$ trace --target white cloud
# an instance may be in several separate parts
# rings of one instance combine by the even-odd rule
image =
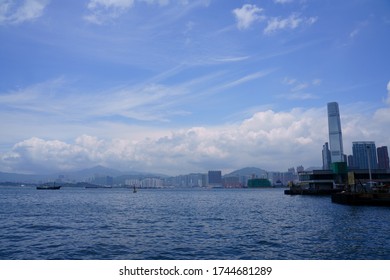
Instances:
[[[273,17],[268,20],[266,28],[264,30],[264,34],[271,34],[279,30],[291,29],[295,29],[300,26],[304,24],[306,25],[310,25],[314,24],[317,20],[317,17],[312,17],[308,18],[304,17],[301,17],[297,14],[293,14],[286,18],[274,17]]]
[[[83,18],[92,23],[97,24],[101,24],[109,20],[114,19],[118,17],[124,13],[130,8],[134,5],[134,0],[90,0],[87,6],[91,13],[87,15]]]
[[[275,3],[282,4],[290,3],[294,1],[295,0],[274,0]]]
[[[238,62],[247,60],[251,57],[249,56],[241,56],[237,57],[223,57],[214,59],[215,61],[224,63],[225,62],[229,63],[230,62]]]
[[[357,29],[353,30],[350,34],[350,38],[353,38],[357,36],[360,31],[360,29]]]
[[[127,9],[133,6],[134,2],[134,0],[90,0],[90,1],[87,6],[90,9],[96,9],[101,7],[106,8],[123,9]]]
[[[295,154],[300,153],[299,162],[307,164],[316,161],[314,152],[322,141],[322,135],[326,136],[322,125],[317,125],[324,121],[325,117],[318,118],[320,110],[294,110],[290,112],[276,112],[270,110],[256,113],[251,117],[236,125],[231,125],[216,127],[195,127],[177,130],[160,137],[152,138],[146,138],[136,141],[130,138],[105,140],[87,135],[83,135],[70,142],[55,140],[46,140],[34,137],[15,144],[13,148],[1,157],[0,170],[15,170],[29,172],[77,169],[100,164],[117,168],[161,172],[173,174],[189,172],[203,172],[211,168],[231,169],[249,165],[255,165],[274,170],[284,169],[291,165],[297,164]]]
[[[283,80],[283,84],[290,85],[292,85],[296,83],[297,81],[296,79],[285,77]]]
[[[137,3],[145,3],[149,5],[153,5],[166,6],[170,4],[177,3],[183,11],[179,12],[175,12],[176,14],[172,16],[175,17],[180,16],[181,13],[185,12],[184,6],[187,6],[189,8],[194,7],[198,5],[207,6],[209,5],[209,0],[198,0],[196,1],[178,0],[173,1],[169,0],[90,0],[87,6],[90,13],[83,17],[85,20],[95,24],[103,24],[112,20],[118,18],[124,14],[130,9]]]
[[[322,81],[321,79],[315,79],[312,81],[312,85],[319,86],[317,85],[321,85]]]
[[[42,16],[45,9],[49,5],[49,0],[26,0],[22,2],[24,3],[19,4],[14,1],[8,0],[4,0],[0,5],[0,24],[7,24],[5,23],[14,24],[20,24],[28,21],[32,21]]]
[[[152,4],[157,3],[161,6],[164,6],[169,4],[170,2],[170,0],[140,0],[146,2],[149,4]]]
[[[353,39],[358,36],[361,31],[368,26],[369,22],[366,20],[367,21],[363,21],[358,23],[356,28],[349,34],[350,39]]]
[[[261,21],[265,19],[266,18],[262,15],[263,9],[251,4],[244,4],[241,8],[237,8],[233,10],[233,14],[235,15],[237,23],[237,28],[242,30],[245,29],[249,28],[251,25],[257,21]]]
[[[119,137],[125,135],[138,139],[145,134],[161,135],[163,130],[171,121],[184,116],[190,116],[193,109],[187,105],[204,95],[216,94],[226,89],[227,85],[234,86],[260,77],[266,73],[259,72],[236,79],[220,80],[224,77],[221,72],[192,79],[176,85],[170,85],[160,82],[178,73],[174,72],[162,74],[146,82],[128,86],[122,86],[98,90],[75,90],[77,82],[67,80],[63,77],[12,91],[0,93],[0,119],[6,119],[8,122],[0,122],[0,131],[2,131],[2,147],[11,145],[16,142],[31,136],[39,137],[44,139],[53,135],[59,139],[68,139],[84,133],[94,135],[103,136],[107,133]]]
[[[300,91],[309,87],[309,84],[307,83],[301,83],[297,85],[290,90],[293,92]]]

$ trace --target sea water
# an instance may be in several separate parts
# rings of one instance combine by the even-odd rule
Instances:
[[[390,207],[352,206],[333,204],[328,196],[285,196],[282,189],[179,189],[139,190],[134,194],[132,189],[119,188],[103,189],[66,188],[59,190],[37,190],[31,187],[0,187],[0,259],[38,259],[83,260],[128,259],[137,260],[160,259],[220,259],[308,260],[329,259],[390,259]]]

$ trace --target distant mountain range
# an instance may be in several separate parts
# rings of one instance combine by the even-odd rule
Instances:
[[[149,173],[144,172],[130,171],[124,172],[102,166],[99,165],[94,167],[81,170],[77,171],[67,172],[59,172],[48,174],[26,174],[12,173],[0,172],[0,182],[9,182],[32,183],[37,183],[41,182],[62,180],[78,182],[89,181],[97,177],[103,177],[107,176],[114,177],[122,177],[122,176],[131,178],[132,177],[140,176],[144,177],[149,176],[156,176],[161,177],[166,175]]]
[[[255,167],[247,167],[240,169],[232,172],[223,176],[224,177],[243,176],[250,176],[254,175],[257,177],[261,177],[266,176],[267,172],[268,171]]]

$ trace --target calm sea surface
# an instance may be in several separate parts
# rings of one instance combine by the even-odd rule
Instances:
[[[189,190],[139,190],[136,194],[128,189],[96,189],[64,188],[58,191],[43,190],[27,187],[0,187],[0,259],[268,259],[275,260],[300,259],[390,259],[390,207],[361,207],[332,204],[329,197],[293,196],[284,195],[282,189],[272,189],[252,190],[247,189]]]

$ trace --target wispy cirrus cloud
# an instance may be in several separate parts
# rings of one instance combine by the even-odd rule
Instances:
[[[108,89],[97,92],[82,93],[78,91],[74,92],[71,85],[63,78],[57,79],[34,85],[28,87],[20,90],[6,93],[0,95],[1,108],[5,110],[14,110],[54,116],[71,116],[70,118],[84,119],[97,118],[104,118],[116,116],[142,121],[165,121],[169,115],[176,114],[169,106],[173,106],[172,101],[180,95],[187,93],[186,85],[168,86],[162,84],[154,83],[141,84],[131,87],[125,86]]]
[[[227,57],[215,58],[214,61],[222,63],[237,62],[243,61],[248,59],[251,57],[249,56],[239,56],[235,57],[231,56],[233,57]]]
[[[317,87],[321,85],[322,80],[317,78],[310,81],[300,81],[294,78],[286,77],[282,80],[282,84],[286,85],[289,89],[289,93],[281,95],[281,97],[286,98],[292,100],[305,100],[316,99],[319,97],[318,96],[312,93],[308,92],[309,91],[313,91],[315,87]]]
[[[242,75],[234,72],[224,71],[215,72],[185,79],[173,84],[169,82],[173,77],[180,76],[189,69],[183,68],[175,69],[131,85],[119,85],[115,87],[103,89],[86,89],[80,86],[77,80],[72,80],[62,77],[22,88],[5,92],[0,92],[0,119],[7,119],[7,122],[0,122],[0,130],[3,131],[2,135],[8,144],[30,136],[45,138],[55,135],[59,139],[74,137],[83,133],[104,137],[108,132],[110,136],[117,135],[144,135],[146,130],[150,136],[151,131],[158,132],[165,127],[182,123],[193,122],[193,114],[198,114],[198,104],[202,104],[212,96],[227,92],[232,88],[262,78],[272,72],[270,69]]]
[[[113,19],[118,17],[125,12],[134,5],[134,0],[90,0],[87,6],[90,13],[84,17],[85,20],[95,24],[101,24],[110,19]]]
[[[208,6],[210,0],[198,0],[194,1],[180,0],[90,0],[87,5],[89,13],[83,17],[85,20],[91,23],[98,24],[103,24],[107,22],[118,18],[127,12],[137,4],[144,3],[148,5],[157,5],[162,7],[170,5],[177,5],[181,7],[180,11],[176,9],[174,14],[172,14],[172,18],[180,17],[180,15],[185,14],[187,10],[200,5],[204,6]]]
[[[256,72],[245,76],[233,81],[228,83],[223,87],[227,88],[234,87],[250,81],[258,79],[266,76],[275,71],[276,71],[275,69],[271,69],[269,70]]]
[[[350,31],[349,38],[352,39],[356,38],[363,29],[367,27],[369,23],[367,19],[366,21],[363,21],[357,24],[356,28],[351,32]]]
[[[255,72],[237,78],[237,74],[220,71],[196,77],[173,84],[167,83],[163,80],[169,79],[173,75],[179,75],[181,70],[175,69],[169,72],[130,86],[126,85],[100,90],[89,90],[85,92],[81,89],[74,89],[78,83],[70,81],[63,77],[36,84],[17,90],[0,93],[0,110],[28,113],[61,118],[63,122],[69,122],[76,119],[82,122],[108,119],[129,122],[150,122],[155,123],[168,122],[177,115],[187,115],[192,113],[181,108],[183,104],[187,104],[193,98],[198,98],[204,95],[217,94],[225,90],[263,77],[275,71],[274,69]]]
[[[318,19],[317,17],[311,17],[307,18],[294,13],[295,14],[291,14],[288,18],[273,17],[268,20],[267,25],[264,30],[263,32],[268,35],[280,30],[292,29],[291,30],[298,28],[299,26],[306,25],[311,25],[315,23]]]
[[[9,0],[5,0],[0,3],[0,24],[19,24],[30,21],[33,21],[42,16],[46,7],[49,5],[50,1],[48,0],[26,0],[22,3],[18,3],[15,1]]]

